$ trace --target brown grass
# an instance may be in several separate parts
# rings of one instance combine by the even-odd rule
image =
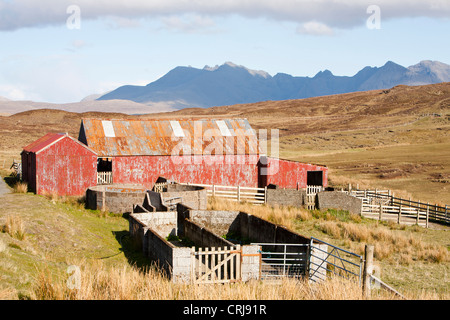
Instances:
[[[10,236],[19,240],[24,240],[26,235],[24,225],[22,220],[20,216],[12,215],[10,215],[6,217],[6,221],[4,226],[3,227],[3,232],[8,233]]]
[[[293,229],[295,220],[301,220],[303,221],[312,219],[312,215],[307,209],[282,206],[275,206],[261,205],[257,206],[247,202],[231,202],[216,198],[208,198],[208,206],[210,210],[236,210],[249,213],[269,221],[276,224],[281,225],[289,229]]]
[[[317,228],[321,231],[335,239],[342,240],[350,240],[354,242],[369,243],[374,243],[374,256],[376,260],[395,259],[396,254],[400,257],[398,261],[402,264],[409,264],[413,261],[419,260],[434,263],[444,263],[450,261],[450,255],[447,249],[442,246],[423,242],[420,238],[412,233],[408,235],[402,234],[381,225],[369,227],[363,224],[359,224],[333,221],[322,221],[317,224]],[[352,245],[359,254],[363,254],[363,246]]]
[[[17,182],[13,187],[13,192],[16,193],[27,193],[28,191],[28,187],[27,183],[21,182]]]
[[[263,281],[251,281],[244,283],[237,283],[218,285],[175,284],[161,274],[157,268],[151,268],[144,272],[132,266],[116,267],[108,268],[100,260],[90,263],[83,262],[79,265],[80,271],[80,287],[76,289],[69,289],[67,282],[69,276],[52,277],[48,272],[42,271],[38,274],[33,291],[32,299],[45,300],[64,300],[68,299],[81,300],[250,300],[358,300],[365,299],[361,289],[358,283],[340,278],[336,278],[318,284],[310,283],[304,280],[285,279],[276,284]],[[372,294],[372,299],[392,299],[391,295],[385,292]]]

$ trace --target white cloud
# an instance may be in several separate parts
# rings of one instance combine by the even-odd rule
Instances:
[[[9,85],[0,85],[0,96],[1,96],[10,100],[25,100],[26,96],[26,94],[20,89],[16,87]]]
[[[312,35],[319,36],[329,36],[334,35],[334,33],[333,29],[322,23],[314,21],[312,21],[303,24],[297,28],[297,33],[302,34]]]
[[[165,27],[166,28],[171,31],[187,33],[195,33],[209,31],[213,31],[215,24],[213,19],[195,14],[181,15],[173,15],[160,18]]]
[[[377,5],[381,8],[383,19],[391,19],[409,17],[450,18],[450,0],[411,0],[407,1],[401,0],[250,0],[199,0],[195,1],[177,0],[168,1],[164,0],[143,1],[139,0],[99,0],[95,1],[81,0],[39,0],[12,0],[0,2],[0,30],[13,30],[28,27],[51,25],[64,25],[69,17],[66,11],[71,4],[79,6],[81,14],[81,19],[94,19],[115,17],[125,19],[116,24],[120,27],[124,24],[129,26],[133,19],[148,17],[166,17],[166,24],[179,24],[178,28],[186,27],[182,22],[173,21],[173,15],[191,14],[204,17],[231,15],[238,15],[250,18],[266,18],[283,21],[297,22],[301,24],[313,21],[324,24],[331,28],[350,28],[356,26],[363,26],[367,18],[366,8],[370,5]]]

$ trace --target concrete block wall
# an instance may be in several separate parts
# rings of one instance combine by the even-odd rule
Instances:
[[[129,218],[130,236],[137,242],[141,241],[143,254],[151,260],[156,262],[174,282],[186,282],[190,281],[191,263],[191,248],[176,247],[165,239],[168,230],[161,226],[168,220],[160,216],[169,212],[162,213],[157,213],[131,214]],[[154,219],[160,222],[152,221],[152,216],[156,215],[161,217]],[[155,226],[155,229],[149,228],[149,224]],[[173,220],[173,217],[168,219]]]
[[[330,208],[335,209],[346,210],[352,213],[357,214],[362,214],[362,199],[357,198],[338,191],[324,191],[317,194],[317,205],[319,210],[324,210]]]
[[[207,191],[204,187],[182,185],[178,184],[169,184],[167,187],[167,191],[161,194],[163,199],[177,198],[178,197],[182,199],[181,202],[185,205],[195,210],[207,210]]]
[[[86,208],[94,210],[102,210],[120,214],[132,212],[134,204],[142,204],[145,197],[145,189],[135,186],[128,186],[124,185],[112,186],[102,185],[104,186],[95,186],[87,189],[86,194]]]
[[[185,237],[194,242],[196,246],[204,248],[209,247],[233,247],[234,244],[209,230],[209,229],[189,220],[184,220],[184,233]]]
[[[191,248],[185,247],[174,247],[172,253],[171,278],[173,282],[178,283],[189,283],[191,280],[191,262],[192,264],[191,255]]]
[[[256,280],[260,279],[260,274],[261,264],[260,253],[261,247],[257,245],[244,245],[240,247],[242,251],[241,262],[242,260],[241,267],[241,277],[242,281]]]
[[[328,252],[328,245],[324,244],[315,243],[311,249],[309,272],[310,280],[316,282],[325,280],[327,276],[327,264],[326,259],[328,255],[327,250]]]
[[[220,211],[198,210],[190,210],[189,215],[189,219],[194,222],[202,226],[207,228],[216,234],[221,236],[225,235],[230,232],[240,232],[239,219],[240,211]]]
[[[231,211],[210,211],[192,210],[181,204],[177,206],[178,212],[149,212],[130,215],[130,236],[143,240],[143,251],[146,256],[155,261],[171,276],[173,282],[185,282],[190,281],[191,273],[191,248],[176,247],[165,239],[171,230],[180,231],[180,217],[184,218],[182,225],[184,235],[200,247],[234,247],[233,243],[221,237],[231,231],[239,234],[243,238],[248,238],[253,242],[270,243],[310,244],[310,239],[265,220],[243,212]],[[242,254],[241,275],[243,281],[260,278],[260,273],[261,262],[259,253],[260,247],[256,245],[241,245]],[[307,250],[307,246],[292,246],[288,252],[302,252]],[[327,275],[324,269],[317,269],[316,277],[320,279]],[[274,246],[269,251],[285,250],[283,246]],[[311,265],[323,263],[314,257],[311,261]],[[314,255],[324,257],[324,253],[317,251]]]
[[[170,235],[177,235],[177,212],[168,211],[166,212],[160,212],[138,213],[130,214],[130,224],[132,220],[140,221],[139,223],[158,232],[161,236],[165,238]]]

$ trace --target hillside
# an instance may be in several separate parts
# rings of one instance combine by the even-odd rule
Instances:
[[[399,86],[389,89],[297,100],[264,102],[207,109],[187,109],[169,113],[150,114],[138,117],[153,118],[205,118],[246,117],[254,128],[280,128],[280,157],[309,162],[326,164],[330,169],[330,180],[333,185],[343,185],[349,182],[363,186],[391,188],[401,195],[432,202],[450,203],[450,83],[415,87]],[[360,292],[353,287],[339,285],[321,290],[306,289],[297,282],[289,282],[281,286],[262,284],[225,285],[213,289],[196,286],[174,286],[153,269],[143,273],[138,267],[149,266],[140,253],[136,253],[127,237],[128,223],[125,217],[108,215],[97,211],[86,210],[76,201],[18,193],[1,194],[0,228],[0,299],[209,299],[354,299],[363,299]],[[381,267],[381,279],[412,299],[448,299],[448,286],[443,278],[449,271],[447,230],[402,226],[349,216],[341,212],[311,212],[279,208],[251,207],[246,204],[219,203],[208,203],[213,210],[229,209],[247,211],[293,229],[301,234],[317,237],[328,242],[361,254],[365,243],[369,241],[375,245],[375,262]],[[122,118],[139,118],[121,113],[74,113],[60,110],[42,109],[19,113],[5,117],[0,116],[0,172],[4,177],[13,158],[18,159],[23,146],[49,132],[66,132],[77,138],[81,117]],[[72,265],[80,266],[83,279],[81,290],[76,293],[67,289],[68,269]],[[19,239],[6,232],[7,219],[12,213],[21,220],[24,230],[24,239]],[[391,300],[391,296],[382,295],[374,298]],[[305,289],[310,295],[302,294]]]
[[[254,104],[236,105],[222,107],[186,109],[174,112],[132,116],[123,114],[89,113],[82,114],[51,110],[41,110],[19,113],[9,117],[0,117],[0,165],[5,158],[9,164],[13,158],[19,158],[22,147],[49,132],[67,132],[77,138],[81,117],[96,116],[107,118],[136,117],[149,118],[217,118],[234,117],[247,118],[254,129],[280,129],[280,157],[327,165],[331,169],[330,180],[341,183],[348,182],[369,184],[373,187],[387,187],[401,191],[419,200],[450,204],[450,196],[448,190],[450,178],[450,82],[432,85],[420,86],[399,86],[386,90],[377,90],[296,100],[259,102]]]
[[[157,103],[153,104],[144,104],[138,103],[128,100],[115,100],[101,101],[85,99],[79,102],[59,104],[43,102],[25,101],[14,101],[0,98],[0,115],[9,115],[32,110],[46,109],[61,110],[80,113],[87,112],[119,112],[129,114],[144,114],[158,112],[168,112],[178,110],[168,105],[162,105]]]
[[[421,85],[438,83],[450,81],[450,66],[437,61],[423,61],[415,65],[406,68],[389,60],[385,65],[378,67],[365,67],[353,76],[337,76],[328,70],[320,71],[313,77],[294,76],[283,73],[279,73],[273,76],[264,71],[254,70],[228,62],[220,66],[212,67],[206,66],[202,69],[190,67],[176,67],[161,78],[144,86],[125,85],[103,95],[97,100],[123,99],[145,104],[157,103],[180,109],[191,107],[205,107],[220,106],[274,100],[300,99],[319,96],[380,89],[387,89],[397,85]]]

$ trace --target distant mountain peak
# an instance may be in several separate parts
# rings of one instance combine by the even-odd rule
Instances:
[[[319,71],[314,77],[314,78],[319,77],[325,77],[334,76],[332,72],[330,70],[326,69],[322,71]]]
[[[192,67],[176,67],[159,79],[145,86],[122,86],[102,96],[97,100],[123,99],[147,104],[164,103],[169,104],[175,108],[198,107],[207,107],[240,104],[271,100],[279,100],[298,99],[335,94],[382,89],[388,89],[398,85],[419,85],[446,82],[450,82],[450,65],[436,61],[424,60],[417,64],[406,68],[392,61],[388,61],[381,67],[365,67],[353,76],[336,76],[329,70],[320,71],[313,77],[302,77],[279,73],[273,77],[267,72],[260,70],[253,70],[229,61],[213,67],[205,65],[203,69],[199,69]]]
[[[247,72],[254,76],[260,76],[264,78],[268,78],[271,77],[270,74],[262,70],[255,70],[249,69],[244,66],[235,64],[235,63],[228,61],[223,64],[219,66],[219,65],[214,66],[216,67],[211,67],[207,65],[203,68],[203,70],[210,71],[214,72],[222,68],[227,67],[246,70]]]

